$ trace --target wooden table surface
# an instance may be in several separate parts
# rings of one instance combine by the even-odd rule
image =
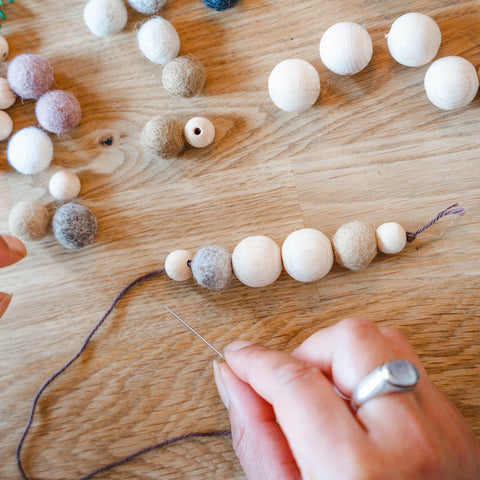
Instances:
[[[461,55],[480,67],[480,11],[478,1],[242,0],[235,9],[221,13],[210,11],[198,0],[171,0],[161,14],[175,25],[182,42],[181,53],[192,53],[205,63],[209,77],[203,94],[193,99],[173,98],[161,86],[161,67],[151,63],[138,52],[135,30],[145,17],[130,10],[126,30],[105,40],[91,35],[83,23],[84,0],[50,1],[19,0],[3,8],[9,16],[1,28],[11,47],[9,58],[24,52],[43,54],[54,67],[57,87],[71,91],[79,98],[84,114],[80,125],[69,136],[54,137],[55,157],[50,169],[34,176],[22,176],[7,165],[4,141],[0,166],[0,231],[7,231],[9,210],[20,200],[36,200],[55,208],[46,186],[50,175],[61,167],[76,171],[82,182],[81,200],[98,216],[99,228],[96,244],[76,253],[58,245],[51,235],[38,243],[28,243],[28,258],[0,273],[0,290],[15,294],[9,310],[0,321],[0,478],[19,479],[13,455],[39,384],[75,353],[121,287],[137,276],[161,266],[167,254],[178,247],[195,251],[206,244],[221,244],[230,250],[250,234],[266,234],[279,243],[294,229],[313,226],[330,236],[343,224],[356,218],[377,224],[394,220],[413,230],[456,200],[466,208],[466,216],[445,219],[396,256],[380,255],[366,271],[354,274],[336,265],[327,277],[312,284],[299,284],[285,273],[269,288],[251,289],[235,282],[227,292],[210,292],[190,282],[178,284],[165,277],[145,282],[124,299],[83,356],[46,394],[40,403],[34,426],[23,453],[27,470],[35,479],[71,479],[148,444],[191,431],[229,428],[228,417],[215,389],[212,373],[213,353],[161,309],[160,302],[167,303],[220,348],[235,339],[247,339],[280,349],[292,349],[317,330],[348,316],[367,315],[379,324],[398,327],[414,345],[438,387],[451,398],[480,437],[479,255],[480,251],[479,99],[460,111],[444,112],[429,104],[422,85],[426,67],[411,69],[395,63],[388,53],[385,37],[393,20],[411,10],[430,14],[439,24],[443,37],[439,56]],[[228,438],[186,441],[148,455],[98,478],[111,479],[244,479]],[[154,161],[143,159],[139,139],[141,128],[153,115],[166,114],[183,123],[193,116],[208,116],[218,129],[215,144],[204,150],[186,149],[176,160]],[[324,30],[344,19],[364,24],[374,40],[374,59],[364,71],[352,77],[340,77],[326,70],[319,58],[318,43]],[[289,58],[303,58],[318,68],[323,84],[321,101],[300,116],[282,112],[271,103],[267,89],[268,74],[279,61]],[[18,102],[9,110],[17,130],[36,123],[33,101]],[[5,75],[8,61],[0,65],[0,75]],[[112,146],[101,143],[111,136]]]

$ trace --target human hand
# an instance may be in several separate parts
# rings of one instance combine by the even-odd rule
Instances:
[[[226,363],[215,364],[214,372],[218,390],[229,411],[234,449],[249,480],[317,480],[324,479],[375,480],[379,479],[402,480],[480,479],[480,447],[470,428],[453,404],[433,386],[414,351],[400,332],[393,329],[381,329],[366,319],[357,318],[345,320],[314,334],[290,354],[275,351],[245,342],[234,342],[225,348]],[[355,412],[334,390],[332,383],[346,396],[350,397],[357,384],[375,368],[393,359],[408,359],[418,368],[420,379],[415,389],[408,392],[394,393],[370,399]]]
[[[25,257],[27,253],[26,248],[20,240],[13,236],[5,234],[0,234],[0,268],[11,265],[19,261]],[[0,292],[0,317],[4,314],[10,303],[12,297],[11,294]]]

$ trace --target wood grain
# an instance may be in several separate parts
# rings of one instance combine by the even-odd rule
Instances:
[[[105,40],[88,33],[82,18],[83,0],[65,2],[22,0],[4,7],[8,17],[1,30],[11,44],[10,58],[24,52],[40,53],[52,62],[58,87],[77,94],[83,109],[82,123],[71,135],[55,139],[55,160],[49,170],[33,177],[16,174],[6,163],[4,141],[0,166],[0,231],[7,231],[9,209],[21,199],[37,200],[55,208],[46,188],[50,174],[64,166],[79,174],[83,187],[81,199],[96,213],[100,227],[96,244],[73,254],[56,244],[52,237],[28,245],[29,255],[23,262],[1,271],[0,290],[14,293],[13,303],[0,323],[0,478],[19,479],[13,456],[35,391],[48,375],[70,358],[121,287],[140,274],[159,267],[172,248],[196,249],[214,242],[231,249],[245,236],[264,233],[280,243],[291,231],[304,226],[319,228],[328,235],[353,218],[372,222],[397,221],[412,230],[456,200],[467,210],[467,216],[443,221],[397,256],[380,255],[365,272],[352,273],[336,266],[328,276],[313,284],[298,284],[284,273],[273,286],[255,291],[236,282],[227,292],[211,293],[191,284],[175,284],[165,278],[150,281],[127,296],[83,356],[44,396],[24,453],[27,470],[34,478],[51,480],[77,477],[95,467],[151,443],[194,430],[228,428],[228,418],[215,389],[211,369],[212,353],[161,310],[160,301],[170,305],[220,348],[235,338],[257,341],[276,348],[291,349],[321,327],[360,313],[383,325],[397,326],[413,344],[438,387],[451,398],[480,437],[479,255],[480,251],[479,100],[461,111],[443,112],[430,105],[422,88],[425,68],[411,69],[396,64],[389,56],[384,37],[394,19],[409,11],[422,11],[437,19],[444,37],[439,55],[462,55],[479,67],[480,12],[477,1],[241,0],[237,8],[221,14],[207,10],[199,0],[171,0],[162,14],[176,26],[182,42],[182,53],[192,53],[204,62],[209,75],[204,94],[192,99],[173,99],[161,87],[161,68],[142,57],[136,46],[135,29],[144,17],[132,11],[125,31]],[[111,479],[244,479],[228,438],[188,441],[148,455],[98,478]],[[154,162],[142,157],[138,134],[149,117],[164,113],[184,122],[197,115],[209,116],[217,128],[217,140],[205,150],[188,149],[174,161]],[[339,77],[325,70],[318,56],[318,41],[327,27],[343,19],[363,23],[372,35],[375,55],[367,69],[354,77]],[[323,82],[323,98],[310,110],[296,117],[277,110],[268,98],[267,79],[272,67],[285,58],[303,58],[317,67]],[[36,123],[33,101],[17,102],[10,111],[16,130]],[[112,146],[101,143],[111,136]]]

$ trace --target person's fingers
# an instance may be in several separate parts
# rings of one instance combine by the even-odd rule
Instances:
[[[301,478],[300,473],[283,432],[277,422],[272,407],[253,390],[250,386],[239,379],[225,363],[214,362],[214,374],[218,391],[229,413],[234,449],[248,478],[254,480],[258,479],[271,480],[297,480]]]
[[[20,240],[15,237],[11,235],[5,234],[0,234],[0,267],[4,267],[15,263],[19,261],[24,258],[27,254],[26,248]]]
[[[319,464],[324,464],[326,469],[335,464],[332,460],[338,457],[338,452],[342,452],[343,460],[358,452],[357,446],[368,442],[368,438],[345,404],[335,392],[331,384],[314,364],[298,360],[286,353],[269,350],[263,346],[246,344],[246,342],[235,342],[225,348],[225,358],[232,371],[242,380],[247,383],[272,406],[304,478],[314,478]],[[335,478],[335,472],[325,471],[323,478]]]
[[[0,292],[0,316],[1,318],[7,309],[11,301],[13,295]]]

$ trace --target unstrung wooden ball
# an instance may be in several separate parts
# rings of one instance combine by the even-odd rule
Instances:
[[[6,78],[0,78],[0,109],[5,110],[11,107],[15,103],[17,96],[13,90],[10,87]]]
[[[230,283],[233,275],[232,268],[231,254],[225,248],[218,246],[206,246],[199,250],[194,257],[191,263],[191,268],[193,276],[199,285],[212,290],[224,290]]]
[[[70,201],[79,196],[81,188],[81,183],[77,175],[70,171],[66,170],[61,170],[52,175],[49,182],[49,191],[54,198],[60,201]]]
[[[8,138],[11,134],[13,130],[13,122],[11,118],[8,113],[5,112],[0,110],[0,141],[2,141]]]
[[[184,128],[184,133],[186,141],[192,146],[196,148],[204,148],[210,145],[214,141],[215,135],[215,128],[211,121],[203,117],[194,117],[188,121]]]
[[[467,106],[475,97],[479,88],[479,80],[477,72],[475,68],[469,61],[464,58],[456,56],[448,56],[435,61],[428,69],[425,76],[424,84],[426,93],[429,100],[437,107],[444,110],[451,110]]]
[[[304,111],[314,105],[320,94],[321,88],[319,75],[315,68],[309,63],[300,59],[289,59],[281,62],[272,70],[268,82],[269,94],[272,100],[277,107],[286,112],[299,113]]]
[[[282,246],[282,254],[283,264],[288,274],[296,280],[302,282],[313,282],[325,276],[331,270],[334,260],[333,250],[329,238],[321,232],[317,230],[309,228],[305,228],[291,233],[285,240]]]
[[[202,90],[205,84],[206,78],[206,71],[204,65],[194,57],[190,56],[180,56],[168,62],[165,66],[162,73],[162,82],[164,87],[169,93],[183,97],[192,97],[198,95]]]
[[[364,222],[358,221],[353,221],[340,227],[334,235],[332,241],[335,257],[338,263],[346,268],[355,271],[359,271],[364,269],[370,264],[377,254],[377,247],[375,231],[373,226]]]
[[[8,56],[9,50],[9,45],[7,41],[4,37],[0,35],[0,62],[5,60]]]
[[[137,36],[138,45],[142,53],[152,62],[164,65],[178,55],[180,48],[180,40],[176,30],[170,22],[161,17],[154,17],[143,24],[139,30]]]
[[[193,255],[189,251],[185,250],[177,250],[170,253],[166,258],[164,267],[167,275],[174,281],[186,281],[192,277],[192,271],[189,265],[193,258]]]
[[[404,249],[407,241],[406,231],[401,225],[395,222],[381,224],[376,230],[377,249],[383,253],[390,254],[398,253]]]
[[[268,237],[261,235],[258,235],[245,238],[235,248],[232,255],[232,261],[234,272],[239,281],[248,286],[253,287],[265,287],[275,282],[280,275],[282,270],[282,262],[280,248],[273,240]]]
[[[95,35],[101,37],[105,37],[120,32],[126,25],[128,18],[128,14],[123,0],[89,0],[84,9],[84,21],[89,30]]]
[[[11,233],[16,236],[25,241],[33,241],[41,239],[47,234],[49,226],[50,218],[49,212],[43,205],[38,202],[30,202],[22,201],[15,206],[11,211],[9,217],[9,228]]]
[[[371,38],[367,30],[360,25],[352,22],[340,22],[328,28],[321,38],[319,50],[322,62],[329,70],[340,75],[352,75],[358,73],[366,67],[372,58],[373,50],[373,46]]]
[[[172,119],[159,116],[148,121],[142,131],[141,140],[144,152],[158,158],[165,159],[176,157],[183,149],[185,141],[182,129],[178,123]]]

